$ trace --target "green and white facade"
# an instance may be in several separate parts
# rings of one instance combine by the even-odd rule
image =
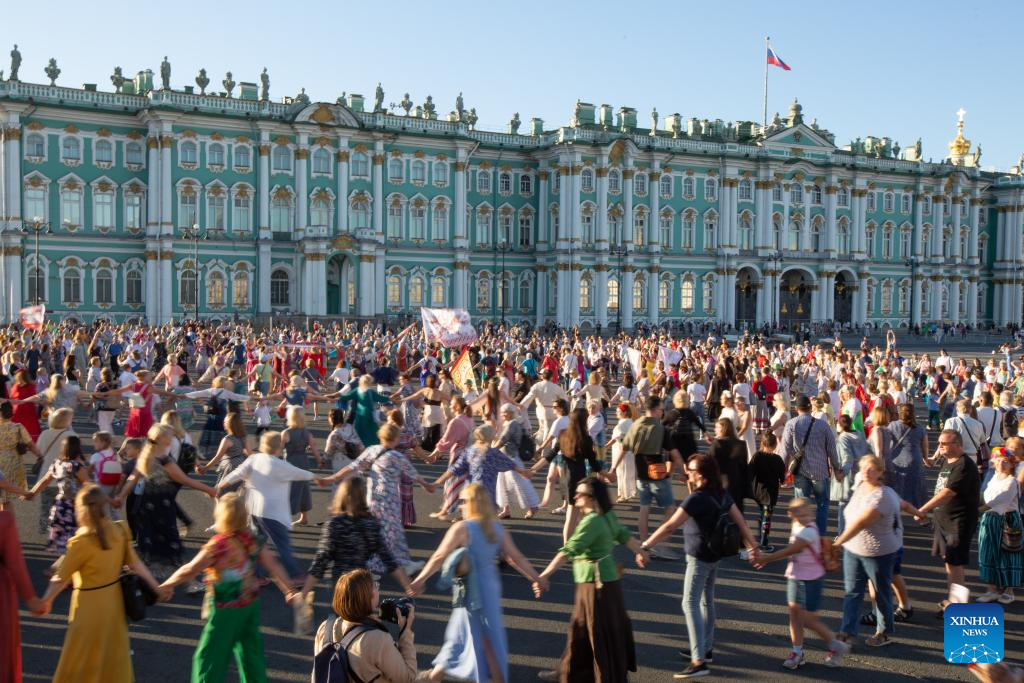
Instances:
[[[506,133],[475,130],[466,111],[438,117],[427,107],[404,106],[406,116],[371,110],[357,94],[329,104],[300,97],[269,102],[249,83],[233,96],[152,87],[152,72],[142,72],[113,91],[0,81],[3,151],[0,196],[3,300],[0,323],[16,319],[18,308],[41,299],[54,314],[86,320],[138,318],[157,323],[186,318],[250,318],[284,313],[367,318],[417,313],[418,306],[462,306],[478,317],[584,326],[716,320],[737,324],[836,320],[897,326],[939,320],[977,324],[1021,322],[1024,182],[1018,168],[1003,174],[981,171],[960,128],[943,163],[923,162],[919,145],[901,151],[887,138],[864,137],[840,149],[829,131],[804,122],[800,104],[767,126],[681,118],[678,114],[640,126],[634,109],[578,103],[569,125],[550,130],[535,118],[519,133],[518,114]]]

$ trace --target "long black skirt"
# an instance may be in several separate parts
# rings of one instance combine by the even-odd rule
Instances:
[[[602,588],[597,589],[594,583],[576,583],[575,603],[568,631],[567,644],[559,665],[559,676],[561,683],[625,683],[628,679],[628,672],[636,672],[636,659],[634,638],[630,620],[625,607],[621,581],[603,582]]]

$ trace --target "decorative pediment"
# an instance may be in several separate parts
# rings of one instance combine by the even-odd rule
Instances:
[[[335,126],[357,128],[361,126],[350,109],[344,105],[323,103],[313,103],[300,110],[294,119],[296,123],[306,122],[318,124],[322,126]]]
[[[795,148],[803,150],[809,149],[821,151],[835,150],[835,145],[830,142],[810,127],[803,124],[798,125],[787,128],[769,137],[763,144],[767,147],[782,147],[790,149]]]

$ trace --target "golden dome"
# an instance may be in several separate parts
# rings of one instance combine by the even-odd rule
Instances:
[[[967,154],[970,150],[971,144],[970,140],[965,138],[963,134],[963,130],[964,126],[963,117],[966,112],[961,108],[958,112],[957,133],[956,137],[948,143],[948,148],[952,157],[961,157]]]

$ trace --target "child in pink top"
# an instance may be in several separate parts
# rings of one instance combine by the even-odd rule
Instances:
[[[789,503],[788,514],[793,523],[788,547],[773,553],[757,554],[752,559],[755,567],[761,569],[768,563],[790,557],[785,571],[792,651],[783,664],[785,668],[796,669],[804,665],[803,638],[805,628],[809,628],[820,636],[828,646],[825,664],[831,667],[840,667],[844,655],[850,651],[847,643],[837,640],[834,632],[824,625],[817,615],[822,593],[825,571],[821,550],[820,536],[814,521],[815,506],[807,498],[795,498]]]

